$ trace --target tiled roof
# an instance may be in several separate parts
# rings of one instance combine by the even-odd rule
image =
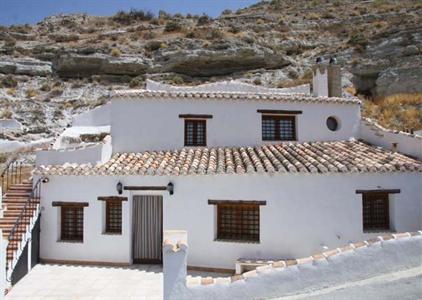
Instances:
[[[319,103],[330,103],[353,104],[359,104],[361,103],[359,99],[354,97],[349,98],[327,97],[320,97],[303,94],[292,94],[270,93],[265,93],[261,92],[257,93],[246,92],[202,92],[194,91],[196,92],[186,91],[158,91],[129,89],[131,90],[116,90],[111,96],[112,99],[128,99],[139,100],[143,98],[149,98],[178,99],[182,98],[187,99],[192,99],[205,100],[209,99],[226,100],[248,101],[255,100],[261,100],[283,102],[296,102]]]
[[[318,173],[340,172],[344,173],[355,172],[385,172],[408,171],[422,172],[422,162],[397,153],[390,152],[378,147],[374,147],[362,142],[353,140],[353,141],[319,142],[308,142],[304,143],[292,142],[287,142],[276,144],[267,144],[256,147],[198,148],[185,148],[173,151],[148,151],[141,153],[116,153],[108,162],[94,166],[87,164],[67,164],[55,166],[41,166],[35,170],[37,174],[54,175],[169,175],[173,176],[184,175],[242,174],[249,173]]]

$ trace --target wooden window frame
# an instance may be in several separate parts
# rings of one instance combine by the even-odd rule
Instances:
[[[296,116],[294,115],[279,115],[275,114],[271,115],[269,114],[263,114],[261,118],[261,122],[262,140],[265,141],[296,141],[297,139],[297,125]],[[282,139],[282,137],[280,131],[280,124],[282,120],[290,120],[293,122],[293,126],[292,139]],[[265,136],[264,132],[264,128],[263,124],[264,120],[274,120],[275,124],[274,137],[269,138]]]
[[[122,233],[122,223],[123,213],[122,209],[123,209],[122,201],[116,200],[109,200],[104,202],[106,207],[105,210],[105,233],[108,234],[112,234],[121,235]],[[116,208],[121,211],[120,212],[120,216],[119,224],[112,224],[112,219],[113,219],[112,215],[113,213],[112,209]],[[120,227],[118,228],[116,230],[116,227]]]
[[[389,193],[383,192],[370,192],[366,193],[362,193],[362,214],[363,232],[376,232],[389,231],[391,230],[390,223],[390,215],[389,208],[390,210],[389,199]],[[375,204],[375,200],[382,200],[383,210],[383,214],[380,218],[380,214]],[[368,222],[368,217],[371,222]],[[369,208],[369,211],[366,209]]]
[[[82,205],[78,205],[74,203],[68,205],[64,204],[60,205],[61,209],[61,221],[60,240],[62,241],[79,242],[83,242],[84,224],[84,207],[87,205],[80,204]],[[65,232],[68,231],[67,227],[67,223],[66,221],[68,217],[69,216],[65,213],[69,210],[72,211],[72,221],[73,231],[76,232],[78,227],[79,219],[78,220],[77,210],[79,210],[79,208],[82,212],[82,231],[81,235],[73,234],[75,235],[69,235]]]
[[[202,146],[206,146],[207,144],[207,124],[206,119],[184,119],[184,146],[189,147]],[[198,142],[198,129],[196,124],[200,124],[198,123],[202,123],[204,128],[203,137],[204,135],[203,142],[203,143]],[[195,124],[193,128],[192,139],[192,143],[188,143],[188,123],[193,123]]]
[[[208,203],[216,206],[216,217],[217,221],[215,241],[239,242],[242,243],[260,243],[260,205],[266,205],[266,201],[239,201],[217,200],[209,200]],[[231,214],[232,219],[228,218]],[[256,233],[251,234],[251,231]],[[223,219],[225,214],[225,221]]]

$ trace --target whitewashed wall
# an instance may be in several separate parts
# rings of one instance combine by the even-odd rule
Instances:
[[[377,145],[390,150],[393,148],[393,143],[397,143],[397,149],[395,150],[405,154],[410,155],[419,159],[422,159],[422,137],[417,135],[410,135],[406,133],[389,131],[372,122],[365,120],[361,120],[360,129],[360,137],[369,142],[375,145]]]
[[[77,115],[73,116],[72,121],[72,126],[101,126],[110,125],[111,119],[111,107],[110,103],[108,103]]]
[[[69,163],[78,163],[76,164],[88,163],[95,164],[99,162],[105,162],[110,159],[112,152],[111,136],[107,136],[104,141],[100,143],[87,145],[83,147],[80,147],[72,149],[64,149],[58,150],[54,149],[37,151],[36,156],[36,166],[45,165],[49,165]]]
[[[157,193],[163,195],[163,206],[164,230],[173,229],[188,230],[190,250],[188,265],[207,267],[213,267],[234,269],[234,261],[239,257],[266,258],[293,258],[302,257],[321,251],[323,246],[331,248],[368,238],[375,234],[364,234],[362,230],[362,204],[361,195],[355,193],[356,189],[400,188],[402,193],[391,195],[391,228],[399,232],[418,230],[422,228],[422,194],[421,175],[408,173],[397,174],[273,175],[180,176],[175,178],[146,176],[142,177],[131,176],[118,178],[97,176],[85,177],[68,176],[64,177],[51,176],[49,183],[42,185],[41,258],[56,259],[118,262],[131,262],[131,208],[133,192],[123,192],[129,197],[129,201],[123,205],[123,234],[119,236],[102,235],[104,203],[97,200],[97,196],[116,195],[115,185],[120,179],[124,185],[166,185],[170,181],[174,182],[175,192],[173,196],[169,196],[167,192]],[[208,204],[208,199],[227,200],[266,200],[268,205],[260,207],[261,219],[260,226],[261,240],[259,244],[250,244],[215,241],[215,207]],[[89,207],[84,208],[85,214],[84,244],[57,242],[59,238],[59,208],[50,206],[52,201],[89,201]]]
[[[302,110],[302,114],[297,115],[297,137],[299,141],[311,141],[322,140],[327,141],[348,139],[357,136],[359,132],[360,106],[356,104],[331,104],[283,103],[264,101],[234,101],[187,99],[174,100],[168,99],[122,100],[112,100],[112,126],[111,131],[113,138],[113,152],[126,152],[152,150],[163,150],[180,148],[184,146],[184,119],[179,118],[179,114],[212,114],[213,118],[207,120],[207,146],[211,147],[218,146],[237,146],[258,145],[262,144],[261,119],[261,113],[256,112],[259,109],[288,110]],[[340,121],[340,129],[334,132],[329,130],[326,125],[326,119],[330,116],[334,116]]]

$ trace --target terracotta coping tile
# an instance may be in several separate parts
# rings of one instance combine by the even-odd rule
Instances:
[[[365,247],[368,245],[363,241],[359,242],[353,243],[354,248],[358,249],[359,248]]]
[[[297,262],[294,258],[293,260],[291,259],[286,261],[286,266],[298,265],[297,264]]]
[[[234,275],[230,277],[231,281],[232,282],[233,282],[237,281],[242,280],[244,279],[242,275]]]
[[[211,277],[204,277],[206,278],[201,278],[201,285],[209,285],[214,283],[214,279]]]
[[[257,276],[257,272],[256,270],[253,270],[246,272],[242,274],[243,278],[249,278]]]
[[[322,253],[326,258],[333,256],[337,254],[338,254],[338,250],[336,249],[332,249],[334,250],[329,250]]]

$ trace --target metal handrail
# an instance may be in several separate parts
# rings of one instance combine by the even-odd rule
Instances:
[[[30,223],[32,218],[34,216],[30,214],[31,210],[37,207],[38,203],[32,200],[40,199],[41,193],[41,184],[42,178],[39,178],[35,184],[33,188],[29,197],[26,202],[13,227],[12,228],[8,238],[8,242],[6,254],[10,252],[12,255],[12,261],[15,252],[22,246],[23,242],[25,242],[25,245],[27,240],[24,241],[23,239],[19,242],[18,249],[14,250],[10,249],[13,241],[18,242],[19,240],[15,238],[18,233],[19,226],[20,228],[24,232],[20,232],[23,236],[26,232],[26,228]]]
[[[22,167],[23,163],[19,161],[16,158],[11,160],[7,163],[0,176],[1,178],[1,186],[3,190],[3,194],[5,194],[10,186],[13,184],[18,184],[22,183]]]

